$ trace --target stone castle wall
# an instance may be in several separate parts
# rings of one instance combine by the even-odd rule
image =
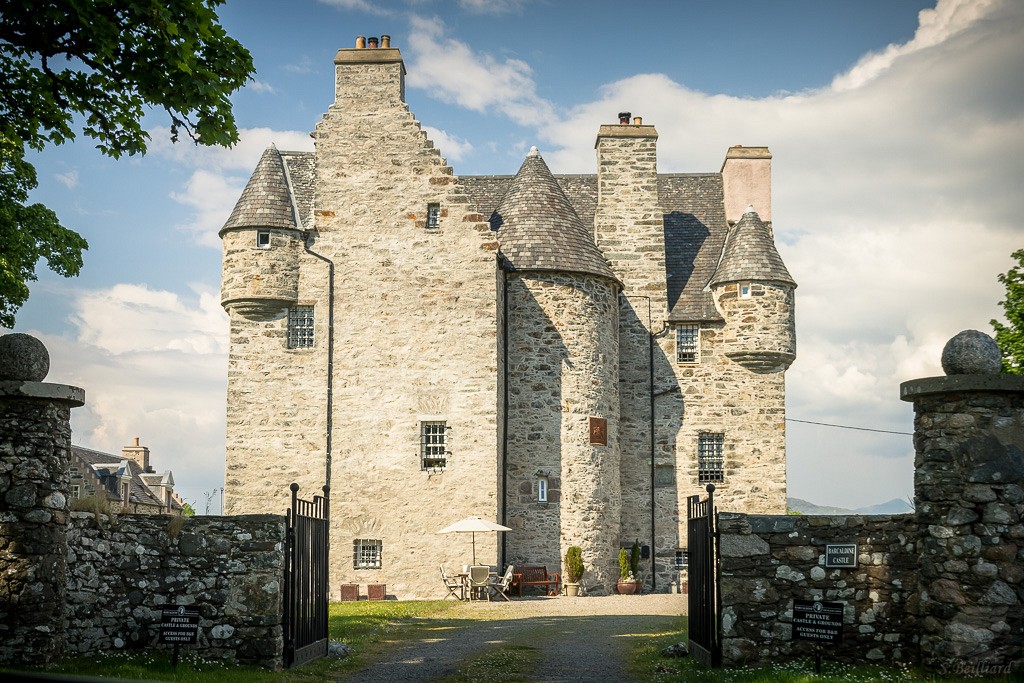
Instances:
[[[178,517],[143,515],[118,515],[113,518],[78,511],[71,514],[68,530],[66,605],[58,613],[66,622],[67,655],[82,656],[128,648],[157,648],[162,606],[185,605],[200,610],[199,644],[185,648],[201,656],[279,669],[283,666],[283,572],[285,521],[282,516],[262,515],[235,517]]]
[[[618,575],[619,520],[620,516],[618,433],[618,305],[615,284],[592,276],[543,273],[510,273],[508,287],[509,403],[507,487],[511,495],[507,504],[507,561],[511,564],[545,564],[550,572],[563,571],[562,559],[569,546],[579,545],[583,552],[588,590],[595,593],[609,592]],[[607,446],[591,444],[589,417],[607,419]],[[549,484],[547,502],[538,501],[538,481],[543,476]]]

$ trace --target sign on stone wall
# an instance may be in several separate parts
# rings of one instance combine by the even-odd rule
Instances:
[[[589,417],[590,437],[590,445],[597,445],[606,446],[608,442],[607,418]]]
[[[857,568],[857,544],[826,544],[825,553],[825,568]]]
[[[198,643],[198,633],[200,618],[198,609],[190,608],[183,606],[163,607],[160,627],[159,642],[163,644],[172,644],[179,645],[183,644],[194,645]]]
[[[827,602],[807,600],[794,600],[793,615],[793,640],[811,640],[819,643],[838,644],[842,642],[843,604],[838,602]]]

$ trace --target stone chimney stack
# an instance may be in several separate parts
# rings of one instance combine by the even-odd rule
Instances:
[[[623,282],[625,295],[651,296],[657,312],[666,308],[663,218],[658,197],[657,160],[656,146],[658,134],[654,126],[640,123],[641,117],[633,118],[637,123],[629,124],[631,112],[620,112],[618,124],[600,126],[596,142],[598,177],[598,199],[595,216],[595,241],[616,274]]]
[[[123,447],[122,452],[122,457],[128,459],[132,459],[145,471],[150,471],[150,450],[146,446],[141,446],[139,437],[134,437],[134,444]]]
[[[334,59],[336,78],[336,96],[335,105],[356,112],[365,110],[374,111],[380,109],[385,105],[404,103],[404,80],[406,72],[400,50],[391,47],[390,36],[384,35],[379,43],[376,37],[365,38],[359,35],[356,40],[356,47],[339,49]]]
[[[772,220],[771,205],[771,163],[772,155],[767,147],[745,147],[741,145],[734,145],[728,151],[721,170],[723,183],[726,218],[729,224],[733,225],[741,219],[748,206],[752,206],[762,221],[770,228]]]

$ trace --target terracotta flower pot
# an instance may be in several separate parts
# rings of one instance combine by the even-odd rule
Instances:
[[[617,584],[617,590],[619,594],[626,595],[631,595],[636,591],[637,585],[635,581],[619,581]]]

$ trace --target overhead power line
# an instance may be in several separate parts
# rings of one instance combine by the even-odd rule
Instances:
[[[846,429],[860,431],[890,434],[913,436],[913,433],[867,428],[810,421],[786,418],[786,422],[791,422]]]

